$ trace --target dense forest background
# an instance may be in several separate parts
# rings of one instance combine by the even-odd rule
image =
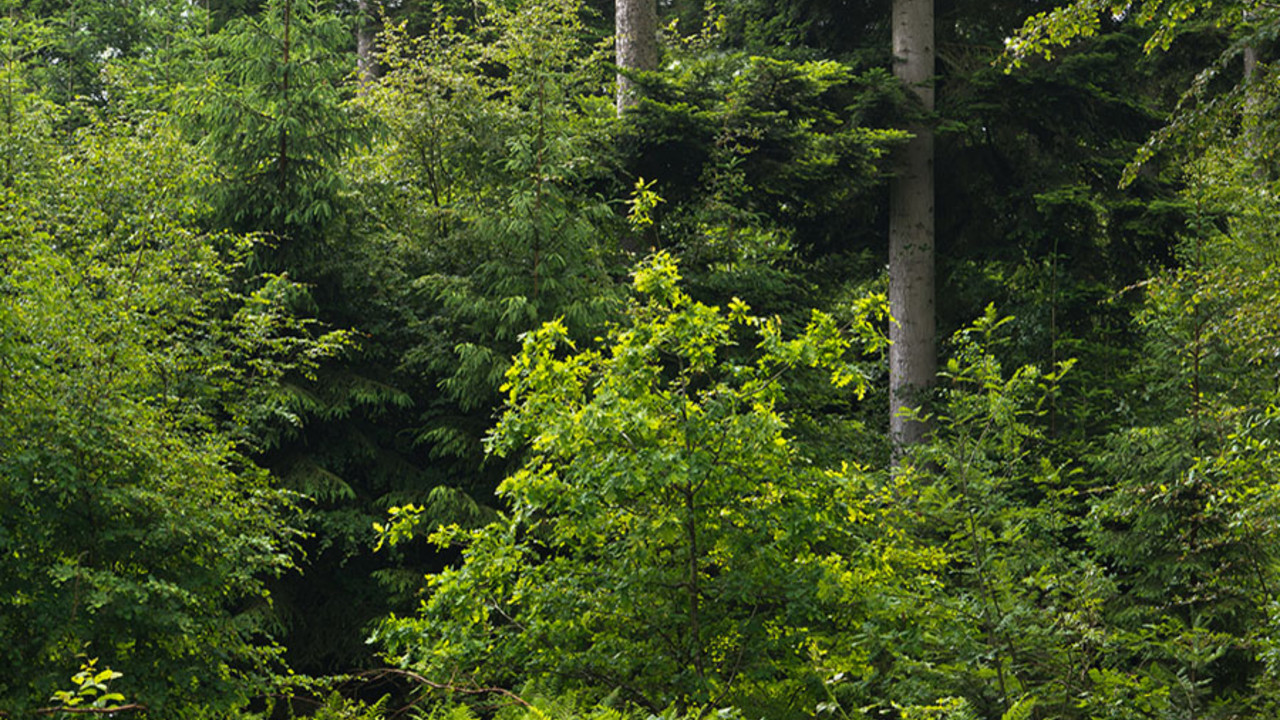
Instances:
[[[614,3],[596,0],[0,0],[0,716],[220,718],[924,718],[1250,718],[1280,713],[1280,202],[1274,152],[1280,132],[1280,73],[1271,67],[1280,11],[1268,2],[934,0],[932,108],[894,75],[892,0],[662,0],[654,64],[636,68],[614,52]],[[922,436],[905,443],[890,433],[889,187],[904,148],[926,129],[933,137],[937,378],[906,417]]]

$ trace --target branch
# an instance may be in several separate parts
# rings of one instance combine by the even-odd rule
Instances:
[[[31,712],[36,715],[51,715],[61,713],[86,714],[108,714],[125,711],[145,711],[149,708],[144,704],[134,703],[102,707],[70,707],[62,706],[41,708]],[[7,717],[9,713],[0,713]]]
[[[390,676],[399,676],[407,678],[419,684],[433,689],[467,695],[497,694],[509,698],[512,702],[527,708],[534,708],[531,704],[516,694],[504,688],[497,687],[461,686],[450,683],[441,683],[433,681],[417,673],[411,671],[393,668],[382,668],[358,673],[358,677],[367,677],[375,680]]]

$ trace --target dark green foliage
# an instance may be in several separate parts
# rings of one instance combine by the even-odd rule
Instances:
[[[609,1],[378,2],[382,79],[355,85],[354,2],[306,0],[0,0],[0,711],[17,715],[51,703],[141,701],[158,717],[230,714],[284,665],[319,674],[372,665],[375,651],[402,666],[382,676],[440,692],[418,698],[423,716],[444,718],[813,717],[922,719],[1270,718],[1280,706],[1276,461],[1280,279],[1276,238],[1274,9],[1260,3],[1081,0],[1015,36],[1028,8],[1015,1],[937,3],[937,114],[922,118],[891,77],[888,0],[668,2],[660,68],[635,76],[644,98],[620,119],[613,108]],[[927,444],[889,470],[877,343],[885,321],[860,299],[883,285],[884,172],[911,122],[934,123],[938,150],[939,323],[950,331]],[[347,699],[296,675],[268,714],[313,707],[317,718],[400,716],[384,685],[368,682]],[[419,525],[450,547],[403,546],[375,556],[369,527],[392,509],[383,539],[401,539]],[[1038,43],[1084,37],[1051,64],[1031,57]],[[636,272],[640,295],[625,302],[621,281],[631,260],[661,250]],[[1022,59],[1016,73],[994,65],[1009,35]],[[1246,79],[1238,59],[1249,49],[1263,60]],[[854,338],[871,345],[851,363]]]
[[[459,459],[458,475],[474,473],[480,441],[498,397],[496,388],[522,333],[553,317],[562,316],[577,337],[594,332],[613,307],[609,265],[621,224],[592,187],[605,169],[599,157],[608,152],[601,129],[606,97],[592,94],[596,69],[577,65],[588,51],[582,42],[580,21],[570,3],[491,9],[465,37],[444,17],[427,37],[386,36],[388,73],[363,101],[385,123],[385,142],[363,164],[361,193],[384,238],[404,262],[406,300],[416,312],[398,350],[403,369],[439,386],[437,398],[424,397],[414,440],[439,460]],[[476,479],[453,476],[449,481],[476,487]]]
[[[1051,65],[1036,63],[1010,76],[991,64],[1010,25],[991,27],[998,15],[948,27],[939,51],[945,70],[939,89],[939,111],[947,119],[938,141],[939,162],[938,199],[941,277],[939,322],[946,328],[964,325],[976,306],[992,301],[1016,318],[1011,360],[1048,366],[1071,357],[1081,362],[1056,391],[1042,421],[1061,446],[1084,442],[1113,428],[1125,386],[1094,374],[1107,368],[1129,366],[1136,356],[1136,337],[1131,318],[1140,296],[1121,292],[1172,261],[1172,238],[1182,225],[1184,208],[1169,177],[1161,177],[1158,167],[1123,190],[1117,188],[1126,164],[1161,120],[1156,76],[1185,75],[1189,70],[1176,63],[1152,63],[1141,55],[1142,38],[1127,32],[1109,32]]]
[[[318,382],[289,378],[296,423],[274,426],[264,461],[290,487],[309,496],[308,571],[278,587],[293,662],[310,672],[341,672],[371,662],[362,627],[394,608],[411,608],[419,575],[441,562],[428,552],[373,556],[368,545],[369,527],[389,506],[411,502],[427,505],[439,520],[472,524],[486,519],[500,468],[481,468],[479,440],[491,422],[499,381],[521,334],[545,319],[563,314],[583,336],[597,327],[612,305],[606,250],[617,219],[589,185],[598,172],[592,156],[602,146],[590,129],[601,109],[578,104],[596,70],[570,64],[584,48],[576,14],[567,4],[518,9],[497,7],[481,14],[472,39],[442,26],[426,39],[387,34],[386,75],[341,112],[377,115],[376,144],[348,147],[337,216],[292,232],[296,251],[279,255],[291,274],[312,283],[307,301],[325,323],[354,329],[360,348],[318,370]]]
[[[721,5],[706,2],[696,3],[701,7],[720,16],[725,39],[735,47],[742,47],[752,52],[776,52],[799,55],[830,54],[847,57],[853,55],[874,57],[877,64],[888,60],[890,40],[889,13],[892,4],[886,0],[801,0],[797,2],[780,2],[776,0],[747,0],[737,3]]]
[[[338,160],[353,138],[354,120],[341,108],[341,82],[353,69],[348,56],[340,51],[346,40],[345,26],[320,0],[275,0],[268,3],[261,14],[232,20],[214,38],[216,57],[205,94],[197,96],[196,119],[225,175],[214,201],[224,225],[242,231],[268,231],[277,235],[276,269],[295,269],[315,256],[312,244],[323,226],[335,219],[339,181]]]
[[[1182,248],[1183,268],[1154,277],[1142,321],[1147,359],[1139,367],[1147,381],[1141,411],[1135,412],[1132,426],[1115,433],[1093,464],[1115,488],[1098,502],[1086,528],[1091,541],[1111,566],[1125,596],[1112,605],[1118,634],[1125,642],[1111,659],[1126,684],[1165,692],[1169,712],[1229,714],[1243,708],[1263,707],[1271,701],[1257,691],[1271,682],[1262,662],[1276,585],[1274,454],[1276,393],[1275,373],[1259,353],[1273,353],[1274,329],[1272,313],[1257,315],[1250,308],[1275,306],[1275,230],[1257,221],[1271,213],[1269,195],[1246,190],[1258,182],[1249,162],[1211,149],[1190,169],[1188,197],[1201,213],[1227,211],[1225,223],[1192,222]],[[1138,652],[1148,662],[1141,671],[1126,668]]]
[[[777,286],[794,279],[792,272],[779,274],[796,257],[830,256],[864,249],[869,235],[863,228],[875,213],[872,191],[880,185],[885,152],[906,135],[888,128],[893,106],[901,97],[890,76],[881,70],[862,72],[833,60],[795,61],[714,51],[695,38],[688,47],[671,51],[671,70],[647,79],[645,99],[626,118],[622,140],[632,172],[652,182],[670,205],[660,210],[655,242],[680,249],[689,258],[696,283],[705,272],[710,283],[753,286],[764,306],[775,309],[775,295],[797,294]]]

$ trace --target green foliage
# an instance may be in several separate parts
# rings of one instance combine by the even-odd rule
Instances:
[[[861,394],[867,381],[850,352],[875,349],[884,339],[874,328],[883,300],[868,299],[847,331],[816,311],[803,335],[785,340],[777,321],[755,316],[737,299],[725,311],[693,301],[679,286],[675,262],[662,253],[639,267],[627,322],[611,329],[600,349],[575,351],[562,322],[551,322],[529,335],[506,378],[507,410],[487,441],[490,451],[500,456],[524,450],[524,463],[499,489],[510,510],[496,522],[478,530],[442,527],[434,541],[465,546],[463,565],[430,577],[432,593],[420,617],[388,620],[376,634],[392,658],[429,676],[474,678],[481,683],[507,683],[533,679],[608,692],[652,710],[792,697],[776,710],[801,713],[821,687],[810,654],[827,644],[833,615],[855,617],[873,595],[934,562],[931,556],[879,545],[873,527],[888,510],[875,499],[870,476],[853,467],[827,471],[809,464],[786,438],[786,421],[777,409],[786,397],[785,377],[806,367],[818,368],[849,393]],[[728,351],[740,342],[755,345],[749,360]],[[395,523],[384,531],[390,540],[401,534]]]
[[[228,708],[244,701],[251,685],[273,667],[277,650],[261,635],[267,602],[263,578],[290,568],[295,536],[291,497],[273,488],[243,452],[251,447],[243,433],[256,414],[273,412],[274,383],[289,369],[304,371],[344,342],[340,335],[313,340],[282,304],[290,284],[268,278],[257,291],[241,294],[231,289],[253,245],[244,238],[204,233],[197,224],[208,212],[196,199],[208,164],[187,146],[163,116],[133,124],[105,123],[89,125],[46,168],[32,167],[0,195],[0,294],[0,552],[6,557],[0,577],[0,640],[6,648],[0,663],[0,703],[15,710],[37,707],[66,667],[85,651],[128,673],[135,698],[155,709],[202,706]]]
[[[322,705],[306,715],[317,720],[380,720],[386,716],[385,707],[388,697],[386,696],[371,704],[344,698],[335,692],[327,697]]]
[[[395,25],[385,35],[387,73],[360,101],[379,119],[384,135],[369,155],[354,162],[362,199],[375,223],[369,230],[383,237],[404,264],[404,302],[414,309],[396,357],[402,371],[427,379],[428,394],[413,433],[415,444],[443,463],[456,459],[448,480],[474,490],[482,434],[499,399],[497,388],[521,335],[553,317],[563,317],[574,336],[587,337],[618,306],[608,263],[623,224],[597,191],[608,154],[603,125],[611,116],[596,52],[583,41],[579,8],[572,2],[479,5],[474,26],[464,35],[455,21],[441,15],[426,36],[411,38]]]
[[[1274,423],[1277,385],[1271,364],[1274,320],[1255,314],[1251,308],[1267,306],[1280,296],[1275,280],[1275,234],[1269,223],[1258,222],[1272,201],[1269,192],[1258,193],[1250,159],[1212,152],[1190,168],[1188,196],[1200,212],[1183,245],[1183,266],[1152,279],[1142,323],[1146,336],[1144,373],[1149,379],[1143,410],[1131,426],[1115,434],[1093,462],[1113,489],[1096,502],[1085,531],[1126,591],[1123,601],[1112,604],[1115,638],[1108,649],[1109,663],[1097,679],[1117,688],[1117,697],[1133,696],[1172,715],[1192,713],[1226,716],[1270,704],[1271,681],[1261,665],[1267,645],[1258,635],[1269,621],[1278,565],[1275,547]]]
[[[1209,12],[1220,22],[1242,22],[1247,13],[1258,4],[1253,2],[1215,2],[1200,0],[1149,0],[1134,8],[1132,3],[1109,0],[1083,0],[1035,14],[1027,19],[1019,35],[1005,41],[1015,67],[1026,57],[1036,55],[1049,59],[1052,55],[1052,48],[1064,46],[1079,38],[1095,36],[1106,19],[1116,22],[1131,18],[1141,26],[1150,24],[1155,28],[1145,46],[1148,52],[1158,49],[1167,51],[1178,34],[1185,31],[1195,15]]]
[[[41,168],[47,169],[50,150],[44,141],[52,135],[52,127],[59,123],[61,109],[35,92],[39,86],[32,78],[33,59],[50,41],[48,29],[38,20],[19,18],[14,12],[0,18],[0,30],[3,34],[3,64],[0,68],[0,111],[3,130],[0,136],[0,185],[11,188],[19,173],[29,174]]]
[[[983,317],[954,337],[952,353],[939,374],[938,396],[931,416],[934,427],[930,440],[905,460],[899,472],[914,493],[903,500],[918,506],[920,542],[944,552],[949,561],[932,619],[934,636],[914,650],[940,665],[921,674],[936,677],[925,687],[963,697],[978,717],[1026,717],[1034,704],[1051,717],[1071,717],[1078,689],[1072,682],[1089,668],[1088,637],[1096,631],[1098,607],[1113,593],[1102,569],[1087,556],[1072,551],[1074,515],[1079,512],[1078,479],[1069,467],[1055,466],[1045,454],[1046,442],[1039,420],[1056,385],[1073,363],[1065,361],[1050,374],[1028,365],[1007,373],[997,357],[1012,318],[1000,318],[990,306]]]
[[[672,49],[667,72],[644,77],[645,98],[627,117],[621,140],[634,172],[653,181],[672,205],[662,216],[661,243],[680,249],[696,272],[704,268],[729,277],[728,286],[750,282],[765,291],[780,282],[761,272],[782,269],[795,254],[848,246],[850,229],[865,221],[871,190],[879,186],[886,152],[907,137],[905,132],[887,127],[900,94],[890,75],[878,69],[863,72],[832,59],[801,61],[711,51],[696,42]]]
[[[998,42],[1015,27],[1015,6],[975,4],[965,9],[965,21],[939,26],[939,55],[945,72],[938,85],[938,107],[943,123],[938,135],[938,190],[939,284],[938,327],[961,328],[989,302],[1013,316],[1000,357],[1009,368],[1029,363],[1049,369],[1065,358],[1077,358],[1077,367],[1056,386],[1040,419],[1057,460],[1081,457],[1095,440],[1127,422],[1128,392],[1142,381],[1126,371],[1140,356],[1133,316],[1141,309],[1141,293],[1121,290],[1138,286],[1172,262],[1174,239],[1185,223],[1186,204],[1178,195],[1176,174],[1164,163],[1150,163],[1130,185],[1117,187],[1126,167],[1144,142],[1165,123],[1170,87],[1175,96],[1198,69],[1196,58],[1144,55],[1142,32],[1126,23],[1075,46],[1055,63],[1032,62],[1010,75],[991,65],[999,56]]]
[[[600,67],[580,61],[592,51],[584,42],[576,7],[568,3],[475,7],[474,37],[441,19],[430,36],[411,38],[394,21],[383,39],[385,74],[329,119],[369,118],[373,133],[333,148],[333,169],[340,169],[332,218],[292,229],[279,252],[264,256],[309,285],[299,304],[331,327],[351,327],[360,347],[320,367],[315,378],[287,377],[289,422],[261,425],[263,461],[288,488],[307,495],[308,561],[304,575],[287,578],[275,588],[282,623],[288,628],[289,657],[301,671],[328,674],[372,663],[364,625],[394,609],[412,608],[421,574],[443,562],[433,552],[411,549],[373,555],[368,544],[369,525],[392,507],[414,502],[438,520],[478,525],[492,517],[492,490],[503,468],[482,465],[480,441],[498,401],[497,386],[522,333],[551,317],[565,315],[585,337],[616,303],[604,252],[619,221],[593,188],[601,148],[591,128],[603,109],[578,104]],[[307,32],[335,64],[343,60],[338,35],[307,27],[295,14],[293,32]],[[279,10],[253,20],[278,38],[282,31]],[[227,68],[258,61],[257,55],[227,56]],[[234,22],[224,33],[237,42],[248,26]],[[311,21],[328,27],[334,19],[327,14]],[[241,142],[240,135],[215,138]]]
[[[1250,157],[1212,151],[1191,168],[1186,204],[1196,210],[1179,254],[1181,267],[1158,274],[1145,284],[1145,304],[1137,319],[1144,338],[1140,360],[1126,372],[1125,421],[1069,464],[1060,466],[1036,416],[1054,407],[1045,401],[1063,397],[1029,368],[1003,379],[993,356],[977,364],[969,341],[961,344],[943,374],[933,449],[924,449],[913,471],[927,481],[925,537],[944,544],[953,563],[940,604],[947,608],[941,647],[924,648],[923,657],[935,657],[948,694],[961,694],[985,716],[1012,710],[1014,698],[1030,692],[1050,717],[1240,717],[1269,704],[1270,678],[1262,672],[1265,650],[1255,634],[1268,623],[1276,565],[1272,523],[1275,494],[1270,479],[1275,376],[1259,355],[1274,344],[1271,320],[1253,314],[1254,300],[1273,297],[1274,234],[1255,219],[1268,216],[1269,191],[1259,193]],[[985,333],[998,324],[991,315],[976,327]],[[961,660],[957,665],[940,665],[948,657]]]
[[[91,122],[91,113],[126,114],[140,108],[149,111],[166,108],[178,85],[195,77],[200,39],[207,29],[205,3],[194,4],[177,0],[5,0],[0,3],[0,28],[5,28],[6,62],[11,70],[21,64],[25,78],[33,90],[26,99],[54,104],[62,110],[55,118],[60,129],[68,132]],[[11,103],[24,92],[9,81],[4,89],[5,101]],[[119,91],[121,82],[146,91],[144,101],[140,95]]]
[[[1161,151],[1173,151],[1181,163],[1193,163],[1207,145],[1232,143],[1253,159],[1268,155],[1263,139],[1275,124],[1269,120],[1274,114],[1275,94],[1267,77],[1272,72],[1266,62],[1250,67],[1249,54],[1255,58],[1275,41],[1279,18],[1274,7],[1252,1],[1208,2],[1201,0],[1160,0],[1145,2],[1138,6],[1106,0],[1080,0],[1028,18],[1016,37],[1005,39],[1008,69],[1019,66],[1027,56],[1052,57],[1052,48],[1066,46],[1078,39],[1096,35],[1108,16],[1113,24],[1132,19],[1138,27],[1149,27],[1144,48],[1147,53],[1169,53],[1176,39],[1197,35],[1209,36],[1214,52],[1183,89],[1178,105],[1165,124],[1143,146],[1126,169],[1122,182],[1134,182],[1145,164]],[[1238,73],[1241,56],[1246,57],[1246,73]]]
[[[50,699],[58,704],[58,707],[71,709],[88,708],[104,711],[125,701],[125,696],[117,692],[110,692],[107,683],[123,677],[123,673],[115,672],[108,667],[98,671],[96,666],[97,658],[93,658],[82,664],[79,671],[71,679],[75,689],[55,691]]]
[[[784,47],[751,47],[749,53],[732,46],[713,8],[707,28],[695,36],[671,39],[662,71],[638,78],[645,91],[641,103],[624,116],[616,134],[628,177],[641,176],[665,200],[650,213],[653,225],[631,229],[631,246],[643,249],[665,248],[680,256],[690,294],[704,302],[724,304],[740,296],[762,315],[777,315],[789,331],[803,329],[812,307],[820,307],[842,318],[853,299],[868,291],[885,291],[878,279],[882,246],[878,225],[889,154],[907,135],[894,127],[906,114],[900,88],[888,72],[817,54],[790,53]],[[792,382],[786,408],[804,452],[833,465],[850,456],[875,466],[886,452],[879,438],[864,430],[884,421],[878,387],[866,401],[851,403],[820,379],[806,378]],[[723,8],[731,14],[744,8]]]
[[[660,70],[636,75],[644,100],[620,119],[611,102],[607,2],[387,3],[381,81],[349,90],[352,3],[314,0],[0,0],[0,644],[0,710],[14,715],[121,703],[114,669],[126,673],[128,696],[164,718],[235,715],[286,658],[322,673],[364,662],[366,621],[415,600],[423,570],[434,570],[419,613],[404,612],[379,626],[376,645],[431,695],[414,699],[423,717],[552,718],[1205,718],[1271,717],[1280,710],[1277,339],[1280,335],[1276,173],[1275,8],[1254,2],[1084,0],[1047,9],[1005,46],[1019,72],[988,65],[1027,10],[1015,1],[949,3],[938,16],[938,117],[918,118],[888,71],[888,2],[742,0],[729,6],[674,0]],[[940,326],[960,327],[929,405],[932,438],[891,471],[883,449],[881,301],[862,297],[882,283],[883,170],[908,121],[937,123]],[[332,694],[327,680],[288,678],[291,708],[255,704],[263,717],[288,711],[364,720],[402,714],[391,695],[371,703]],[[627,256],[666,248],[639,268],[629,304],[618,283]],[[1263,58],[1246,78],[1236,68],[1246,50]],[[375,528],[388,553],[370,554],[367,529]],[[1056,64],[1031,60],[1071,41]],[[281,577],[302,550],[306,575]],[[405,541],[433,529],[434,550]]]
[[[341,19],[319,0],[271,0],[262,13],[233,19],[214,38],[216,57],[205,88],[195,98],[193,117],[200,132],[205,134],[224,177],[217,187],[215,205],[225,226],[241,231],[269,231],[277,234],[282,244],[278,251],[286,268],[310,257],[308,243],[314,241],[317,231],[336,216],[340,179],[337,160],[354,137],[355,121],[343,110],[341,83],[350,70],[346,56],[340,52],[347,36]]]

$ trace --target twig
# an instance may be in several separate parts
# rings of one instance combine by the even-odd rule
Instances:
[[[88,714],[108,714],[125,711],[148,710],[147,705],[138,703],[130,703],[130,704],[101,707],[70,707],[62,706],[41,708],[31,712],[35,715],[51,715],[59,713]],[[3,716],[8,717],[8,713],[0,712]]]
[[[467,695],[497,694],[508,698],[517,704],[527,708],[534,708],[531,704],[516,694],[504,688],[496,687],[463,686],[433,681],[417,673],[411,671],[393,668],[382,668],[358,673],[358,677],[367,677],[375,680],[390,676],[399,676],[407,678],[419,684],[433,689]]]

